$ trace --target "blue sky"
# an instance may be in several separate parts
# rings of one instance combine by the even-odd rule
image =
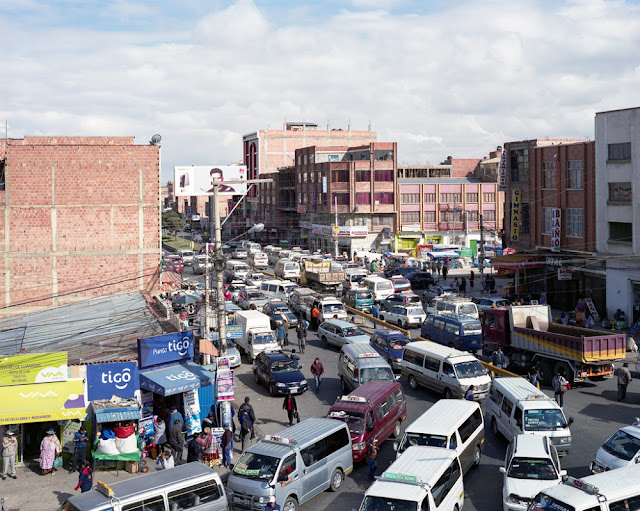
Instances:
[[[505,141],[539,137],[592,138],[595,112],[638,105],[640,30],[640,11],[637,2],[595,0],[571,1],[482,1],[346,0],[342,1],[228,0],[165,2],[0,0],[0,42],[3,52],[3,71],[0,77],[0,122],[8,121],[10,138],[28,135],[135,135],[138,143],[145,143],[154,132],[163,136],[163,182],[171,178],[174,165],[226,164],[241,159],[242,134],[269,127],[280,127],[285,120],[304,120],[339,128],[366,129],[370,121],[380,141],[398,141],[399,163],[437,163],[447,157],[480,158]]]

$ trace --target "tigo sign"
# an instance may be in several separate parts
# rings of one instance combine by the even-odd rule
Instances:
[[[138,359],[140,368],[185,360],[193,360],[194,354],[194,340],[192,331],[188,331],[141,339],[138,339]]]
[[[561,208],[552,208],[551,212],[552,214],[552,228],[551,247],[551,251],[556,252],[560,252],[561,234]]]
[[[87,393],[89,401],[104,399],[109,399],[114,395],[124,398],[133,398],[135,393],[139,386],[138,375],[138,368],[136,362],[117,362],[92,365],[87,365]]]

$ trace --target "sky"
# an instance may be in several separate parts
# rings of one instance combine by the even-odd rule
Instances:
[[[222,165],[242,160],[242,135],[261,129],[280,129],[285,121],[307,121],[334,128],[366,130],[371,123],[379,141],[398,142],[398,164],[438,164],[450,155],[456,158],[481,158],[505,142],[536,138],[593,138],[595,112],[640,106],[640,5],[637,1],[573,0],[341,0],[189,0],[173,1],[95,0],[0,0],[0,131],[12,138],[39,135],[135,136],[138,144],[146,144],[154,133],[162,135],[162,182],[172,180],[174,165]]]

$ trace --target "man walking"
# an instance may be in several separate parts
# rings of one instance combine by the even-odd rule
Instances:
[[[377,445],[379,441],[375,438],[370,441],[367,451],[366,457],[369,469],[369,478],[372,482],[375,477],[375,473],[377,469],[377,461],[378,449]]]
[[[626,396],[627,386],[632,380],[631,374],[628,368],[628,363],[624,362],[622,366],[617,368],[614,374],[618,379],[617,385],[618,383],[617,401],[620,402],[625,400]]]
[[[493,353],[492,358],[492,364],[497,367],[500,368],[505,369],[506,367],[506,359],[504,354],[502,351],[501,347],[498,347],[496,351]]]
[[[559,373],[557,373],[552,380],[552,386],[554,390],[554,397],[559,406],[563,408],[563,397],[564,393],[568,390],[568,381]]]
[[[10,469],[10,477],[17,480],[16,469],[16,456],[18,447],[18,443],[15,437],[15,433],[11,430],[7,430],[4,435],[2,442],[2,454],[3,466],[1,478],[5,481],[9,467]]]
[[[313,374],[315,382],[315,392],[319,394],[319,388],[322,380],[322,376],[324,372],[324,369],[322,364],[317,357],[311,367],[311,373]]]
[[[80,426],[79,431],[74,434],[73,441],[75,445],[71,470],[70,472],[75,472],[76,469],[80,470],[86,457],[86,443],[88,440],[88,436],[84,427],[85,426]]]
[[[306,340],[308,324],[304,318],[300,317],[296,330],[298,341],[298,347],[300,352],[304,354],[306,345]]]
[[[289,426],[293,425],[294,418],[297,412],[297,405],[295,397],[290,393],[284,398],[283,406],[283,410],[286,410],[287,412],[289,422]]]
[[[184,438],[182,432],[182,428],[179,420],[176,419],[172,425],[169,430],[169,437],[168,442],[172,450],[173,457],[176,463],[182,460],[183,454]]]
[[[446,261],[442,268],[442,275],[444,280],[446,281],[447,279],[447,275],[449,271],[449,267]]]
[[[278,321],[277,324],[276,332],[277,336],[277,341],[279,345],[281,348],[286,345],[288,345],[288,343],[286,339],[287,337],[286,329],[285,328],[282,321]]]
[[[231,463],[231,457],[233,440],[233,436],[231,430],[227,427],[226,427],[221,439],[222,455],[223,455],[222,462],[223,466],[229,468]]]

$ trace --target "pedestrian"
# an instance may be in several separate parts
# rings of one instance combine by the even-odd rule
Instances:
[[[289,426],[293,426],[294,418],[298,418],[298,412],[296,400],[294,396],[290,392],[284,399],[283,406],[283,410],[287,411],[289,422]]]
[[[79,488],[83,494],[84,493],[91,490],[92,486],[92,471],[89,460],[83,459],[82,464],[80,468],[79,480],[77,485],[75,488],[76,492]]]
[[[311,373],[313,374],[315,382],[315,392],[319,394],[319,390],[322,379],[322,375],[324,374],[324,369],[322,364],[319,360],[319,358],[316,358],[311,366]]]
[[[300,352],[304,354],[306,345],[306,340],[308,324],[304,318],[300,317],[296,330],[298,341],[298,347]]]
[[[376,303],[374,303],[371,307],[371,315],[376,319],[380,318],[380,306]]]
[[[156,463],[161,469],[167,469],[174,468],[175,464],[175,460],[170,450],[169,449],[165,449],[161,456],[156,459]]]
[[[154,427],[154,442],[156,446],[160,449],[164,449],[167,442],[166,431],[166,423],[161,419],[163,418],[158,417],[155,422]],[[161,453],[161,450],[158,451],[158,457]]]
[[[73,442],[75,443],[72,464],[70,472],[75,472],[76,468],[80,470],[86,457],[86,444],[88,440],[88,436],[84,426],[80,426],[79,431],[74,434]]]
[[[178,411],[176,406],[171,406],[170,411],[169,421],[168,422],[170,428],[175,422],[177,419],[180,423],[180,428],[183,429],[184,425],[184,420],[182,414]]]
[[[495,286],[496,284],[495,279],[492,274],[489,277],[489,291],[492,292],[495,290]]]
[[[436,264],[436,269],[438,276],[441,274],[442,264],[440,260],[439,258]]]
[[[10,467],[10,477],[17,480],[16,467],[16,456],[18,448],[18,443],[13,430],[7,430],[4,435],[2,442],[2,455],[3,465],[1,479],[5,480]]]
[[[628,368],[628,363],[624,362],[622,367],[618,367],[615,371],[615,375],[618,379],[617,384],[618,388],[617,397],[618,402],[625,400],[626,396],[627,386],[632,380],[631,374]]]
[[[238,411],[239,422],[241,427],[244,420],[248,418],[252,426],[256,421],[256,417],[252,405],[250,404],[250,400],[249,396],[246,396],[243,403],[240,407]]]
[[[446,281],[447,279],[447,275],[449,271],[449,268],[447,264],[445,263],[442,268],[442,275],[444,280]]]
[[[299,369],[300,367],[300,357],[301,356],[297,355],[295,348],[294,349],[293,348],[289,357],[291,360],[295,362],[297,368]]]
[[[173,457],[176,462],[180,462],[183,458],[183,454],[184,438],[182,432],[182,428],[180,424],[179,420],[176,419],[173,425],[169,428],[168,443],[171,448]]]
[[[377,261],[374,260],[372,263],[372,271],[373,273],[377,273],[378,269],[378,265]]]
[[[203,430],[208,427],[210,429],[215,427],[215,420],[214,415],[212,411],[210,411],[207,416],[203,420],[202,424]]]
[[[270,495],[269,500],[265,506],[264,511],[281,511],[281,507],[276,503],[276,498],[275,496],[271,496]]]
[[[465,391],[464,399],[468,401],[474,401],[474,392],[475,388],[474,385],[470,385],[466,392]]]
[[[474,287],[475,275],[473,271],[471,269],[469,277],[469,284],[471,289],[475,288]]]
[[[374,438],[370,442],[367,450],[366,459],[368,464],[369,470],[369,478],[372,482],[375,477],[375,473],[377,469],[378,440]]]
[[[277,323],[276,332],[277,341],[279,345],[281,348],[289,343],[286,340],[286,330],[284,326],[282,321],[278,321]]]
[[[317,330],[318,326],[318,320],[320,312],[317,306],[315,305],[314,305],[311,311],[311,328],[315,330]]]
[[[213,468],[215,461],[219,459],[218,446],[217,440],[210,427],[205,427],[202,434],[200,435],[198,439],[202,452],[202,461],[205,465]]]
[[[221,439],[222,455],[222,466],[229,468],[231,464],[231,457],[233,445],[233,435],[230,429],[226,427]]]
[[[552,380],[552,385],[554,392],[554,397],[559,406],[563,408],[563,396],[565,392],[569,389],[569,384],[565,377],[558,373],[557,373]]]
[[[507,364],[506,363],[506,358],[500,346],[499,345],[497,349],[492,355],[492,364],[497,367],[499,368],[506,369]]]
[[[40,447],[41,451],[39,461],[40,467],[43,475],[51,472],[53,475],[56,471],[54,465],[55,458],[62,452],[60,441],[56,435],[54,429],[50,428],[46,432],[45,436],[42,441]]]
[[[467,282],[465,277],[461,277],[459,288],[460,293],[465,294],[467,289]]]
[[[254,435],[253,428],[253,424],[251,420],[247,415],[242,420],[240,428],[240,434],[243,453],[251,444],[251,439]]]
[[[198,432],[194,432],[192,438],[187,445],[187,463],[195,462],[199,461],[200,456],[202,453],[202,447],[198,440],[200,433]]]
[[[568,325],[568,316],[563,312],[562,311],[560,318],[560,320],[561,324],[566,325]]]
[[[539,389],[540,388],[539,383],[538,371],[534,369],[531,373],[530,373],[528,378],[530,383],[535,387]]]

